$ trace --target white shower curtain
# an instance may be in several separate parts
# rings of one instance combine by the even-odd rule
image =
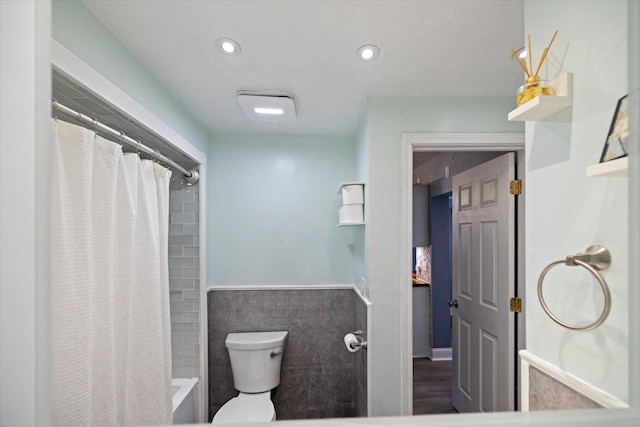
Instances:
[[[52,120],[52,250],[53,286],[52,291],[53,367],[53,423],[58,426],[160,425],[172,423],[170,321],[167,248],[168,242],[169,170],[151,161],[141,159],[135,154],[123,154],[119,145],[98,136],[91,130],[58,120]]]

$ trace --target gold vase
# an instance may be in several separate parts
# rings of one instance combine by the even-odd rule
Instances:
[[[538,96],[551,96],[555,95],[555,91],[547,80],[543,80],[538,76],[532,76],[526,79],[526,83],[518,88],[517,99],[516,103],[518,107]]]

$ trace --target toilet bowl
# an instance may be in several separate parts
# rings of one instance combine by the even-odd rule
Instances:
[[[270,398],[270,391],[265,393],[249,394],[241,393],[236,397],[230,400],[216,413],[212,422],[213,424],[220,423],[234,423],[267,422],[275,421],[276,417],[275,408]]]
[[[228,334],[225,343],[229,353],[235,388],[240,392],[238,396],[231,399],[220,408],[213,418],[212,424],[233,423],[268,422],[275,421],[276,413],[271,397],[271,390],[279,385],[282,356],[288,332],[284,331],[275,331],[273,332],[255,332],[233,333]]]

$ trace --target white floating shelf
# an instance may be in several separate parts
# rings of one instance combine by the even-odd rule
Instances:
[[[341,194],[342,192],[342,188],[345,186],[356,185],[360,185],[364,186],[365,184],[365,182],[359,181],[357,182],[342,182],[340,183],[336,194]]]
[[[539,96],[520,106],[508,114],[508,121],[540,121],[572,105],[573,101],[572,90],[573,83],[572,80],[572,73],[566,73],[549,84],[555,89],[556,95],[552,96]]]
[[[335,227],[352,226],[361,225],[365,225],[365,222],[355,222],[353,223],[340,223]]]
[[[572,100],[566,96],[539,96],[524,104],[508,114],[508,121],[540,121],[572,105]]]
[[[629,158],[627,157],[611,160],[606,162],[588,166],[586,170],[587,176],[592,177],[598,176],[617,177],[624,177],[628,176]]]

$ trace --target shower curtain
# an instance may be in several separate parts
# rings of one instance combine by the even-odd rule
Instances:
[[[168,216],[170,171],[150,160],[141,160],[137,154],[123,154],[121,146],[98,136],[91,130],[52,118],[52,319],[53,423],[58,426],[172,424],[170,319],[168,273]]]

